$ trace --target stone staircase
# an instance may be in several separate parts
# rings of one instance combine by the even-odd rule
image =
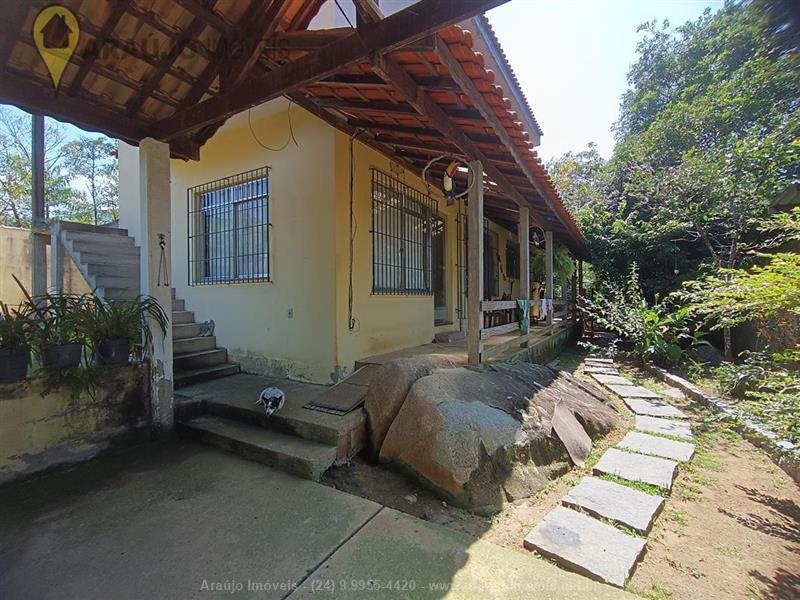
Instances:
[[[103,297],[112,300],[130,300],[140,295],[140,249],[125,229],[68,222],[59,222],[54,224],[63,247],[93,290]],[[173,287],[172,325],[175,385],[178,387],[240,372],[239,365],[228,361],[227,350],[217,345],[216,336],[200,336],[204,324],[196,322],[194,313],[186,310],[185,301],[176,297]]]
[[[177,298],[173,288],[172,324],[174,372],[174,382],[176,387],[182,387],[210,379],[232,375],[240,372],[240,366],[236,363],[229,362],[226,348],[218,346],[215,335],[200,335],[204,324],[196,322],[194,312],[186,310],[185,300]]]
[[[133,299],[140,294],[140,250],[126,229],[71,223],[58,223],[60,238],[63,246],[91,288],[104,298],[119,300]]]

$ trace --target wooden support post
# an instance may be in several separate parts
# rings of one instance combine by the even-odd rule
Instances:
[[[483,202],[483,167],[481,161],[472,161],[469,166],[474,183],[468,194],[468,266],[469,270],[468,283],[467,311],[468,315],[468,363],[472,366],[478,366],[482,363],[483,345],[480,334],[483,326],[483,312],[481,308],[484,293],[483,284],[484,257],[483,249],[484,227]]]
[[[31,233],[31,249],[32,273],[31,290],[33,295],[39,295],[45,293],[47,289],[47,239],[40,233],[46,225],[45,214],[45,148],[44,115],[35,113],[32,117],[32,206]]]
[[[522,206],[519,213],[518,230],[519,255],[520,287],[519,297],[530,301],[531,284],[530,286],[530,243],[529,239],[530,225],[530,214],[528,206]],[[522,332],[527,334],[527,331]]]
[[[574,272],[571,279],[570,290],[570,309],[571,317],[574,321],[577,317],[578,292],[577,279],[577,272]]]
[[[545,297],[548,301],[548,310],[546,318],[546,323],[550,328],[553,324],[553,318],[554,308],[553,304],[554,292],[553,252],[553,231],[544,231],[546,260],[545,293]]]
[[[50,263],[51,285],[58,293],[64,290],[64,251],[61,241],[61,229],[59,223],[52,223],[51,228],[50,257]]]

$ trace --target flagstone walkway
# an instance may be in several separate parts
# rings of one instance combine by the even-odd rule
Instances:
[[[587,358],[583,370],[604,387],[619,396],[635,417],[634,431],[628,432],[615,448],[608,449],[593,468],[593,476],[586,477],[562,499],[562,505],[549,513],[524,539],[525,547],[553,560],[563,567],[602,582],[623,587],[646,550],[646,537],[664,506],[681,463],[691,460],[695,451],[694,444],[673,438],[693,439],[691,427],[687,422],[673,419],[686,419],[686,414],[669,404],[662,396],[619,375],[618,369],[611,359]]]

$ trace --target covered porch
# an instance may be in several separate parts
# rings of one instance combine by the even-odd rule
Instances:
[[[325,2],[271,1],[239,3],[156,2],[147,10],[128,4],[68,3],[80,26],[80,36],[56,92],[30,34],[40,5],[19,4],[2,24],[0,100],[35,114],[34,136],[33,292],[40,293],[46,285],[43,257],[51,232],[44,218],[42,114],[139,145],[139,197],[141,257],[140,292],[154,296],[170,316],[173,300],[169,285],[163,285],[163,263],[170,264],[174,244],[185,245],[185,239],[173,239],[170,224],[170,158],[198,160],[202,147],[229,117],[282,96],[439,188],[449,160],[470,166],[454,174],[457,189],[470,189],[463,201],[468,242],[464,258],[463,307],[459,321],[469,362],[474,365],[537,341],[571,315],[576,281],[570,296],[559,305],[554,297],[553,250],[560,243],[579,259],[586,258],[586,243],[533,149],[542,134],[482,13],[503,1],[487,0],[452,3],[420,0],[386,17],[372,0],[353,0],[353,26],[322,29],[308,28]],[[519,299],[548,312],[543,327],[528,329],[517,315],[517,299],[494,298],[482,288],[485,259],[482,242],[486,218],[518,234],[520,276]],[[169,334],[153,355],[152,406],[161,426],[172,427],[173,383],[173,345]],[[530,301],[530,241],[535,236],[544,247],[547,268],[541,300]],[[57,256],[60,241],[55,235],[51,249]],[[481,47],[472,35],[481,30]]]

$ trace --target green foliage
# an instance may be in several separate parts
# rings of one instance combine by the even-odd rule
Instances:
[[[589,242],[599,276],[617,280],[625,276],[632,256],[641,264],[641,283],[648,297],[669,293],[687,279],[696,279],[710,269],[738,267],[752,259],[747,252],[753,241],[753,220],[764,216],[769,202],[800,174],[800,75],[796,44],[770,0],[730,3],[714,14],[708,11],[696,21],[674,29],[665,24],[648,23],[642,26],[637,61],[629,71],[629,90],[623,95],[620,118],[616,126],[617,147],[606,165],[591,151],[566,155],[550,166]]]
[[[15,349],[27,347],[29,342],[29,325],[28,321],[20,311],[16,309],[9,308],[8,305],[0,301],[0,348]]]
[[[127,339],[135,346],[141,346],[143,356],[149,356],[152,350],[153,338],[148,322],[154,323],[164,337],[166,333],[168,319],[162,307],[155,298],[143,295],[128,301],[105,300],[93,294],[86,312],[82,316],[80,328],[93,345],[105,340]]]
[[[576,269],[576,265],[569,252],[564,246],[556,245],[553,251],[553,266],[554,278],[558,281],[563,283],[569,281]],[[542,251],[532,255],[531,260],[531,269],[533,278],[540,281],[544,280],[546,273],[546,253]]]
[[[81,222],[94,222],[96,213],[98,221],[116,219],[117,207],[117,160],[115,155],[108,155],[115,147],[114,142],[105,138],[94,139],[85,137],[67,144],[65,128],[55,120],[45,118],[45,192],[46,218],[53,220],[69,220]],[[12,107],[0,107],[0,225],[30,228],[32,197],[31,116]]]
[[[600,325],[618,336],[613,351],[627,354],[641,361],[650,361],[667,366],[678,363],[685,358],[685,352],[697,341],[690,327],[688,308],[671,309],[664,303],[650,306],[644,297],[640,286],[637,268],[635,262],[631,268],[628,278],[620,283],[607,282],[601,290],[585,302],[585,311]]]

